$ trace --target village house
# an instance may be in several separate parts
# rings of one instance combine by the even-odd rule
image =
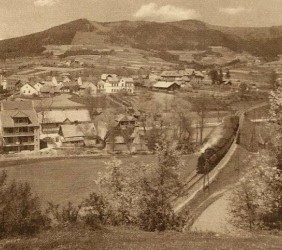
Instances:
[[[170,92],[175,91],[180,89],[179,83],[178,85],[176,82],[167,82],[161,81],[156,83],[153,86],[153,90],[163,91]]]
[[[186,76],[190,78],[190,79],[194,76],[195,72],[195,69],[186,68],[182,73],[184,77],[185,76]]]
[[[182,77],[182,76],[179,72],[175,71],[163,71],[161,74],[161,80],[164,81],[170,82],[174,81],[178,78]]]
[[[38,84],[37,82],[34,86],[33,84],[34,90],[35,88],[38,92],[39,94],[40,92],[40,91],[43,86],[43,84],[42,84],[38,82]]]
[[[119,82],[119,88],[120,88],[119,92],[125,92],[133,94],[134,92],[134,82],[133,78],[121,78]]]
[[[117,93],[118,93],[118,81],[116,82],[109,82],[102,80],[101,80],[97,83],[97,87],[98,93],[106,94]]]
[[[79,87],[79,95],[82,96],[93,96],[97,95],[98,91],[98,88],[94,83],[90,82],[85,82],[80,86]]]
[[[119,115],[115,118],[115,122],[116,121],[118,127],[122,129],[131,128],[136,126],[137,124],[137,119],[134,117],[130,115],[125,114],[121,114]]]
[[[38,114],[39,122],[41,126],[41,130],[44,135],[42,136],[51,135],[49,134],[57,135],[59,131],[60,126],[63,124],[76,124],[87,123],[91,122],[90,112],[86,109],[54,109],[52,110],[44,110],[39,112]]]
[[[114,130],[109,132],[106,142],[106,150],[112,152],[141,152],[148,151],[148,149],[144,131],[140,130],[139,127],[128,127],[128,128],[120,130]]]
[[[17,79],[10,78],[4,79],[1,75],[1,85],[4,91],[5,90],[10,92],[15,91],[13,92],[18,91],[19,91],[22,85],[21,81]]]
[[[27,83],[23,85],[20,89],[20,95],[28,97],[38,96],[39,94],[39,93],[31,84]]]
[[[199,83],[200,83],[204,80],[205,76],[201,71],[195,71],[193,79],[194,82]]]
[[[61,125],[58,133],[59,135],[59,141],[62,147],[75,147],[90,146],[94,146],[97,144],[97,140],[96,129],[93,123],[88,123],[78,124],[74,123],[76,124],[63,124]]]
[[[115,75],[102,75],[100,80],[97,85],[97,90],[99,93],[112,94],[119,93],[121,92],[133,94],[134,92],[135,87],[134,86],[134,82],[133,78],[128,78],[124,77],[119,80],[117,76]]]
[[[54,86],[49,86],[44,85],[40,90],[40,95],[44,97],[52,97],[58,95],[62,94],[61,93],[60,87]]]
[[[161,80],[161,76],[159,74],[155,73],[150,73],[148,77],[148,79],[152,82],[160,81]]]
[[[31,101],[4,101],[1,103],[0,120],[0,149],[4,152],[8,153],[9,152],[32,151],[36,151],[40,150],[40,139],[39,124],[36,112]]]
[[[97,85],[98,91],[100,93],[110,94],[113,93],[118,93],[119,91],[119,80],[117,76],[118,75],[112,74],[102,74],[101,76],[101,80],[99,81]]]
[[[67,82],[63,82],[61,87],[60,88],[61,92],[68,93],[78,93],[80,88],[79,87],[78,83],[74,81],[65,81]]]

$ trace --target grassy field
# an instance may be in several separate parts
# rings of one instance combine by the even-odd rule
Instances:
[[[17,165],[5,167],[1,168],[6,170],[10,179],[14,179],[18,181],[30,183],[33,191],[38,194],[42,201],[43,207],[49,201],[60,204],[65,204],[70,201],[76,204],[80,203],[85,198],[92,192],[98,189],[96,182],[99,172],[103,173],[106,169],[106,162],[110,161],[110,158],[106,159],[80,158],[78,159],[51,160],[26,163],[17,163]],[[132,163],[137,164],[141,162],[146,163],[156,162],[156,157],[152,155],[146,155],[142,156],[130,156],[120,159],[126,164]],[[181,176],[185,177],[188,175],[195,169],[197,161],[197,156],[193,155],[188,156],[184,156],[186,165],[181,170]]]
[[[15,250],[19,249],[23,250],[44,249],[61,249],[82,250],[99,249],[117,250],[121,249],[126,250],[155,250],[166,250],[171,249],[180,250],[184,249],[203,250],[217,249],[226,250],[238,249],[243,250],[268,250],[281,249],[282,241],[282,237],[270,235],[259,236],[255,235],[235,237],[211,234],[197,233],[184,233],[170,232],[160,233],[156,232],[152,233],[146,232],[142,232],[134,228],[130,229],[117,228],[94,231],[78,228],[72,228],[74,229],[56,230],[42,233],[34,238],[4,240],[0,241],[0,248],[6,250]]]

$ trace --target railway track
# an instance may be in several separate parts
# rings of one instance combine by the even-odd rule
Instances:
[[[202,185],[199,185],[199,189],[195,191],[196,187],[204,177],[204,175],[202,174],[198,174],[196,170],[194,170],[186,180],[183,186],[183,190],[182,191],[178,196],[173,198],[172,201],[177,204],[177,200],[181,199],[185,196],[189,196],[188,197],[187,201],[182,204],[181,206],[177,205],[175,209],[177,210],[175,211],[180,211],[196,194],[196,193],[202,189]],[[244,118],[246,112],[262,107],[268,104],[264,103],[263,104],[257,105],[253,107],[246,109],[242,109],[238,110],[235,114],[239,117],[239,126],[235,137],[231,146],[227,152],[224,157],[227,155],[231,155],[230,153],[233,149],[239,135],[241,127],[244,121],[245,116]]]

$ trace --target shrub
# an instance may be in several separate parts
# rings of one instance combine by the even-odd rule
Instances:
[[[49,219],[41,212],[40,207],[40,203],[38,197],[34,196],[31,191],[29,184],[25,183],[18,183],[14,181],[10,183],[7,182],[7,176],[6,172],[2,172],[0,179],[0,233],[2,236],[11,235],[29,235],[37,233],[41,229],[49,225]]]
[[[110,222],[112,211],[109,205],[109,203],[102,194],[98,194],[94,193],[91,194],[90,194],[89,198],[85,200],[84,205],[86,211],[85,212],[86,214],[84,218],[85,223],[90,226],[95,226],[99,223],[104,225]]]
[[[138,226],[142,229],[148,231],[181,230],[188,218],[186,214],[176,215],[172,207],[171,199],[177,195],[181,190],[182,186],[179,180],[179,167],[182,163],[179,159],[179,154],[175,153],[175,148],[170,148],[164,144],[162,149],[158,149],[158,164],[143,165],[141,164],[133,164],[129,166],[124,166],[121,161],[115,160],[108,166],[110,171],[101,178],[100,182],[102,189],[102,194],[93,194],[85,201],[84,205],[88,210],[86,213],[85,220],[88,225],[104,224],[117,225],[134,225]]]
[[[50,216],[53,222],[60,226],[64,226],[77,223],[79,220],[79,218],[80,206],[74,206],[70,201],[67,205],[60,208],[60,205],[54,204],[49,202],[48,205],[46,212],[47,215]]]

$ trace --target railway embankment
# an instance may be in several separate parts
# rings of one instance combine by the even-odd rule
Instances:
[[[236,144],[240,129],[245,119],[245,114],[259,108],[266,106],[268,103],[263,103],[244,110],[237,111],[237,114],[240,118],[240,124],[234,140],[228,151],[216,167],[206,176],[196,174],[196,172],[192,173],[187,179],[187,184],[184,188],[183,192],[174,202],[174,208],[175,212],[180,213],[188,210],[190,215],[190,219],[186,227],[191,227],[197,218],[212,204],[217,200],[224,195],[224,193],[232,188],[238,181],[240,176],[240,172],[244,166],[243,159],[247,159],[250,153],[245,149],[239,145]]]

